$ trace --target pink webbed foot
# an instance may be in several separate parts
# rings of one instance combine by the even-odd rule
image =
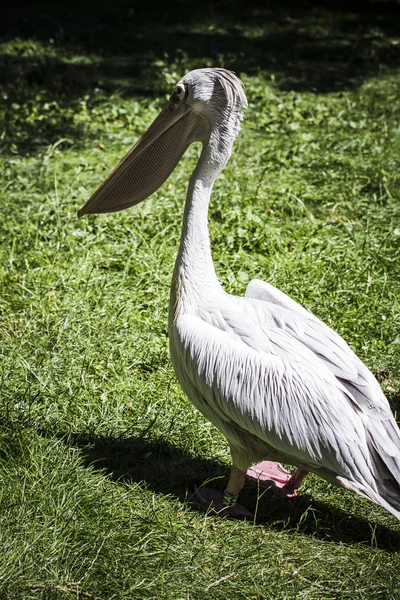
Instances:
[[[232,507],[226,507],[222,505],[223,494],[211,488],[196,488],[194,494],[194,500],[197,506],[198,506],[204,510],[210,510],[223,516],[227,516],[236,518],[253,519],[254,515],[244,507],[237,503]]]
[[[268,461],[264,461],[248,469],[246,474],[247,478],[258,483],[262,488],[269,489],[274,489],[278,491],[286,497],[290,498],[297,495],[297,490],[305,476],[306,472],[300,474],[300,469],[291,476],[279,463]]]

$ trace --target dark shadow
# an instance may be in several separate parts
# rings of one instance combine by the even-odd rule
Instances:
[[[321,93],[351,89],[358,86],[366,79],[398,68],[400,64],[400,4],[395,1],[339,1],[283,0],[279,3],[259,0],[223,0],[207,3],[184,0],[168,3],[162,1],[142,2],[138,0],[54,2],[44,0],[35,3],[22,0],[15,6],[6,2],[0,22],[0,43],[9,43],[0,52],[0,104],[6,105],[5,130],[20,151],[55,142],[59,137],[83,138],[86,133],[74,124],[73,113],[86,94],[89,105],[103,100],[115,92],[125,95],[165,97],[169,87],[166,81],[166,73],[176,72],[179,77],[192,68],[207,66],[223,66],[242,74],[254,75],[260,73],[281,89]],[[46,93],[39,110],[44,113],[30,125],[30,111],[34,111],[38,92]],[[22,140],[13,135],[13,120],[20,118],[26,129]],[[27,105],[22,115],[11,108],[17,103]]]
[[[85,0],[81,2],[18,2],[18,10],[9,3],[3,10],[0,25],[0,40],[7,41],[19,39],[39,41],[50,48],[63,49],[67,57],[71,52],[76,56],[74,61],[44,58],[25,48],[12,57],[5,55],[1,56],[2,79],[8,80],[17,76],[27,77],[31,82],[61,90],[60,81],[65,79],[66,92],[92,88],[96,84],[137,93],[148,93],[157,90],[161,60],[167,64],[191,62],[201,66],[206,64],[223,65],[240,73],[255,74],[261,70],[274,74],[279,85],[287,89],[325,91],[346,89],[359,84],[366,78],[400,65],[400,4],[394,1],[363,2],[284,0],[280,2],[247,0],[223,0],[208,3],[192,2],[188,0],[166,3],[160,0],[147,3],[131,0],[112,2]],[[85,57],[95,58],[88,62]]]
[[[99,469],[114,481],[140,483],[158,493],[175,496],[181,501],[189,501],[195,488],[204,485],[223,491],[229,472],[227,466],[217,461],[192,456],[162,440],[152,440],[139,437],[102,437],[75,435],[68,435],[68,442],[81,448],[85,463]],[[257,504],[258,490],[256,484],[248,482],[241,495],[241,502],[250,510],[257,513],[258,524],[268,523],[278,530],[294,529],[301,533],[314,536],[325,541],[371,545],[390,552],[398,552],[400,548],[400,535],[388,528],[354,516],[304,495],[288,500],[276,492],[265,491]]]

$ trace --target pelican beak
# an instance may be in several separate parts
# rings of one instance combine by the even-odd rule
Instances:
[[[197,139],[198,121],[195,111],[186,103],[176,108],[171,101],[161,112],[145,133],[109,175],[91,197],[78,211],[79,218],[88,213],[102,213],[120,211],[137,204],[148,197],[164,183],[174,169],[190,143]]]

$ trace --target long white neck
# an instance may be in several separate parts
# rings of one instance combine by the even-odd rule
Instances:
[[[222,289],[216,275],[212,259],[208,227],[208,209],[212,188],[216,178],[227,162],[230,152],[220,155],[214,151],[213,137],[211,133],[210,141],[204,147],[198,163],[191,177],[188,188],[184,213],[180,245],[175,265],[171,291],[170,314],[170,320],[174,321],[179,315],[188,312],[194,313],[201,298]]]

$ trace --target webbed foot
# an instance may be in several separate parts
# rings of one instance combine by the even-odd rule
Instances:
[[[279,463],[268,461],[264,461],[248,469],[246,474],[247,478],[258,483],[263,488],[276,490],[286,497],[290,498],[297,496],[297,491],[308,472],[302,469],[298,469],[292,475],[285,470]]]
[[[195,488],[194,499],[197,506],[204,510],[208,511],[210,510],[222,516],[227,516],[235,518],[249,519],[253,519],[254,515],[244,507],[237,503],[233,506],[229,507],[222,505],[223,494],[220,492],[211,488]]]

